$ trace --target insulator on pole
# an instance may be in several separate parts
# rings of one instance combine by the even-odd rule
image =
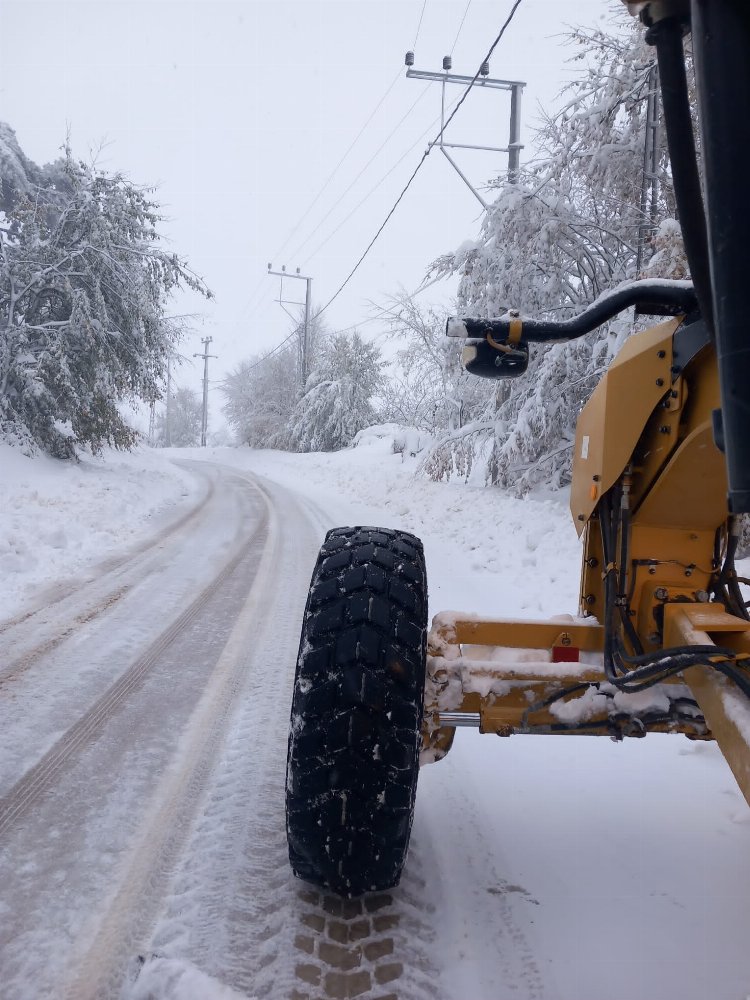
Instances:
[[[414,65],[414,51],[407,51],[405,55],[405,66],[410,67]]]
[[[443,56],[442,66],[444,71],[450,71],[452,67],[452,59],[450,55]]]

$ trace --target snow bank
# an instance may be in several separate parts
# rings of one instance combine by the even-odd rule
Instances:
[[[393,452],[393,442],[399,431],[398,425],[383,425],[361,435],[357,447],[333,453],[288,454],[283,452],[225,448],[207,449],[209,458],[256,472],[312,499],[341,524],[371,524],[411,531],[423,539],[426,554],[431,614],[447,610],[472,611],[481,614],[537,618],[577,610],[581,549],[567,505],[568,491],[536,493],[521,501],[496,488],[431,482],[416,474],[419,458]]]
[[[88,456],[75,463],[55,460],[39,454],[31,459],[10,446],[0,444],[0,566],[0,619],[7,619],[38,595],[40,588],[72,575],[110,555],[138,543],[172,518],[195,490],[194,477],[165,460],[164,456],[147,448],[130,453],[108,451],[100,458]]]
[[[580,549],[564,493],[541,495],[520,501],[497,489],[431,482],[416,474],[420,441],[397,424],[369,428],[358,437],[356,446],[339,452],[303,454],[221,447],[203,449],[153,450],[144,448],[131,453],[108,452],[101,458],[84,457],[79,463],[60,462],[41,456],[30,459],[8,446],[0,446],[0,556],[4,570],[0,584],[0,620],[10,617],[38,596],[41,588],[67,578],[146,539],[197,498],[195,478],[173,464],[172,459],[212,460],[268,477],[308,497],[325,511],[328,524],[380,524],[413,532],[425,541],[433,611],[452,610],[531,617],[576,610]]]

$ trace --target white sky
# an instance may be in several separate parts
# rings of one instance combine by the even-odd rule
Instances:
[[[170,219],[165,227],[174,247],[208,283],[217,299],[207,304],[187,298],[175,303],[176,311],[201,311],[184,352],[201,351],[200,336],[212,335],[212,380],[249,355],[272,348],[290,332],[291,322],[275,301],[279,281],[266,275],[267,261],[312,275],[314,303],[327,302],[361,255],[437,130],[441,87],[404,78],[404,52],[412,48],[424,0],[262,0],[186,2],[182,0],[1,0],[0,21],[4,55],[0,69],[0,116],[16,130],[22,149],[38,163],[54,160],[69,128],[74,152],[84,159],[94,155],[104,169],[125,171],[133,181],[158,185],[157,197]],[[477,234],[482,209],[446,160],[434,150],[364,264],[326,314],[333,328],[347,328],[372,316],[370,301],[383,302],[400,287],[417,288],[431,260]],[[574,53],[559,38],[566,24],[623,24],[628,17],[618,0],[524,0],[491,62],[491,76],[526,81],[522,112],[523,140],[573,70],[566,63]],[[512,0],[472,0],[453,52],[453,72],[472,76],[504,22]],[[470,94],[447,135],[453,141],[506,145],[509,103],[506,93],[483,91]],[[416,49],[415,69],[439,70],[457,35],[468,0],[427,0]],[[456,159],[478,185],[505,170],[505,155],[456,151]],[[399,72],[388,97],[308,215],[307,209]],[[180,382],[198,387],[203,365],[182,368]],[[456,285],[450,280],[424,294],[450,297]],[[288,298],[303,298],[304,282],[289,282]],[[369,337],[382,338],[382,321],[361,328]],[[424,90],[428,90],[394,134],[390,133]],[[460,87],[447,88],[449,101],[460,97]]]

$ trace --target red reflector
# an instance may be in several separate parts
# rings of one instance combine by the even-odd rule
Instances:
[[[552,663],[565,662],[579,662],[579,648],[571,646],[564,646],[558,645],[552,647]]]

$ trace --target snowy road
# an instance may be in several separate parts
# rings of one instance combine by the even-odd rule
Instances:
[[[238,997],[303,998],[355,996],[409,1000],[700,1000],[744,1000],[750,992],[750,961],[745,942],[750,916],[750,816],[716,748],[666,736],[625,743],[570,737],[502,740],[462,731],[448,759],[421,774],[412,847],[403,883],[396,891],[346,903],[319,895],[291,878],[287,864],[283,808],[284,766],[293,666],[309,576],[323,532],[335,523],[394,523],[425,536],[434,611],[457,606],[514,613],[569,610],[576,583],[561,582],[577,547],[568,541],[566,515],[557,503],[524,502],[414,481],[387,457],[365,450],[340,456],[268,456],[223,452],[216,462],[181,462],[193,483],[188,500],[151,540],[26,605],[0,632],[0,998],[7,999],[227,1000]],[[485,556],[471,555],[476,522],[482,524]]]
[[[312,563],[320,532],[311,516],[282,495],[272,496],[245,477],[213,467],[197,467],[196,507],[146,549],[109,567],[108,571],[4,627],[0,707],[2,758],[0,814],[3,914],[0,953],[4,997],[116,996],[127,964],[137,952],[167,890],[169,871],[179,856],[233,710],[240,704],[253,714],[277,700],[286,714],[293,654],[282,657],[286,671],[271,654],[277,636],[289,636],[305,595],[298,567]],[[242,762],[245,804],[252,813],[260,810],[267,714],[264,708]]]

